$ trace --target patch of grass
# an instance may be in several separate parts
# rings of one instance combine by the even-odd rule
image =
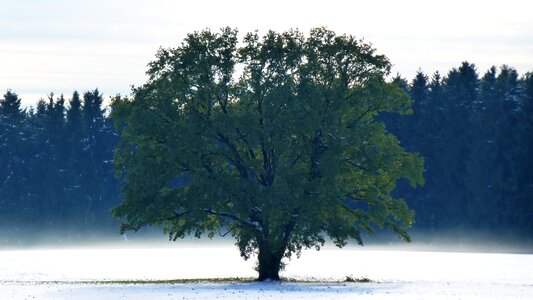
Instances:
[[[30,282],[24,281],[24,283],[39,285],[51,285],[55,284],[62,285],[128,285],[171,284],[235,284],[256,283],[260,282],[255,278],[247,277],[230,277],[226,278],[211,278],[189,279],[175,279],[153,280],[148,279],[144,280],[100,280],[66,281],[40,281]],[[344,280],[331,280],[307,279],[287,278],[283,278],[277,283],[290,283],[313,284],[324,284],[347,283],[371,283],[373,281],[365,277],[356,278],[352,276],[346,276]]]
[[[108,284],[115,285],[134,285],[157,284],[197,284],[208,283],[219,284],[226,283],[224,284],[239,283],[247,283],[254,282],[256,278],[241,278],[237,277],[233,278],[232,277],[228,278],[215,278],[193,279],[176,279],[154,280],[146,279],[148,280],[93,280],[71,281],[52,280],[50,281],[36,281],[32,282],[24,281],[24,283],[34,284],[39,285],[60,284],[71,285],[69,284],[78,285],[104,285]]]
[[[338,280],[316,279],[306,279],[286,278],[282,278],[280,282],[285,283],[294,283],[315,284],[328,284],[349,283],[372,283],[376,282],[368,278],[364,277],[356,278],[352,276],[346,276],[344,280]]]
[[[217,284],[222,283],[248,283],[256,280],[253,278],[241,278],[237,277],[233,278],[229,278],[214,278],[192,279],[178,279],[156,280],[107,280],[87,282],[87,283],[98,284],[120,284],[131,285],[154,284],[190,284],[213,283]]]

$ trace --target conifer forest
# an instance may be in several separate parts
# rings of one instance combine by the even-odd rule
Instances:
[[[414,78],[405,79],[399,75],[391,79],[412,98],[412,115],[382,114],[378,119],[386,124],[387,130],[397,136],[406,150],[419,153],[424,159],[424,186],[413,189],[407,182],[400,181],[394,191],[395,195],[405,199],[415,214],[414,230],[430,232],[460,230],[526,238],[533,236],[533,73],[519,74],[510,66],[493,67],[488,70],[478,70],[473,63],[465,62],[446,73],[425,74],[420,70]],[[36,107],[21,107],[21,100],[14,90],[6,90],[0,98],[0,229],[0,243],[13,243],[12,236],[23,241],[38,233],[58,229],[85,235],[118,234],[118,222],[111,217],[111,210],[121,202],[121,182],[114,175],[113,156],[119,138],[104,97],[96,88],[82,93],[75,92],[71,95],[56,95],[52,93],[37,102]]]

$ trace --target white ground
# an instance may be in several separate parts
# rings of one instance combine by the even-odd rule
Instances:
[[[374,250],[362,248],[332,249],[304,252],[301,258],[290,261],[282,276],[295,279],[323,281],[322,283],[217,283],[137,284],[100,283],[107,280],[158,280],[188,278],[254,277],[253,261],[245,262],[239,256],[235,246],[224,245],[219,247],[181,247],[153,248],[34,250],[10,251],[0,251],[0,300],[35,299],[39,300],[96,299],[100,300],[137,299],[157,300],[162,299],[326,299],[481,299],[485,300],[518,299],[533,299],[533,255],[511,254],[452,253],[411,251]],[[355,278],[369,278],[372,283],[335,283],[331,281],[343,281],[348,276]]]

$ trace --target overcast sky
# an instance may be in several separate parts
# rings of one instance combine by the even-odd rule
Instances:
[[[339,34],[348,33],[372,43],[379,53],[387,55],[394,66],[393,71],[411,79],[419,68],[430,75],[439,69],[442,74],[466,60],[475,63],[481,75],[492,65],[507,64],[516,68],[520,74],[533,70],[533,0],[449,0],[445,1],[415,0],[387,0],[343,1],[339,0],[303,1],[275,0],[266,1],[224,0],[173,1],[167,0],[94,0],[90,1],[62,0],[0,0],[0,93],[10,89],[19,94],[25,106],[32,105],[52,91],[57,95],[63,93],[68,99],[74,90],[84,91],[98,87],[107,98],[118,93],[129,95],[131,85],[141,85],[145,80],[146,64],[153,59],[158,47],[177,46],[188,32],[205,28],[217,29],[226,26],[237,27],[241,33],[257,29],[261,32],[271,29],[280,31],[296,27],[307,33],[311,27],[326,26]]]

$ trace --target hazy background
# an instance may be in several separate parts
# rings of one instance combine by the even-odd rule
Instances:
[[[475,63],[480,74],[493,65],[510,64],[521,74],[531,69],[533,61],[533,2],[527,0],[487,1],[463,1],[459,0],[439,1],[410,0],[402,1],[343,1],[339,0],[317,1],[288,1],[284,0],[258,1],[229,0],[225,1],[115,0],[76,1],[68,0],[0,0],[0,92],[10,88],[22,98],[23,106],[34,105],[38,99],[50,93],[71,95],[74,90],[84,91],[98,87],[107,98],[118,93],[129,94],[131,84],[139,85],[145,82],[146,64],[153,59],[158,47],[177,46],[188,32],[205,28],[236,27],[243,33],[257,29],[263,32],[270,29],[281,31],[296,27],[305,32],[314,27],[325,26],[337,32],[351,34],[370,42],[394,63],[393,74],[399,73],[411,79],[420,67],[427,75],[439,70],[444,73],[466,60]]]

